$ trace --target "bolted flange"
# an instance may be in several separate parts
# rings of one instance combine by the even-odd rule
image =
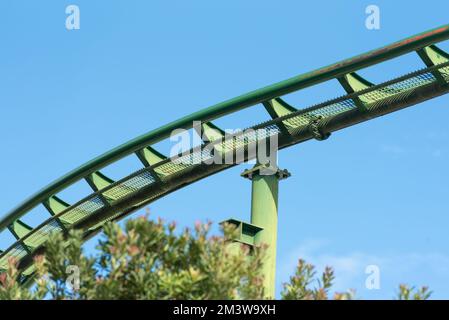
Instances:
[[[246,170],[245,171],[241,173],[241,176],[250,180],[252,180],[255,174],[256,175],[262,175],[267,176],[276,175],[280,181],[287,178],[291,176],[291,173],[286,169],[280,169],[276,167],[269,165],[262,164],[258,164],[253,167],[253,168]]]

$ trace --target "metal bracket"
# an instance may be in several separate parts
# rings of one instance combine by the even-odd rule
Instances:
[[[227,220],[220,223],[220,225],[226,224],[230,224],[235,226],[237,231],[236,237],[230,240],[241,243],[247,245],[251,247],[255,246],[255,238],[258,233],[264,228],[232,218]]]
[[[251,180],[253,179],[254,175],[265,175],[263,176],[276,175],[280,181],[287,178],[291,176],[291,173],[286,169],[280,169],[277,167],[265,164],[259,164],[250,169],[246,170],[240,174],[242,177]]]
[[[329,132],[323,132],[320,128],[319,123],[322,118],[322,116],[311,116],[312,118],[308,126],[309,130],[312,134],[315,139],[319,141],[322,141],[328,139],[331,135],[331,133]]]

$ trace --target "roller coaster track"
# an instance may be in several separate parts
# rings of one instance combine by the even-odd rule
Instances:
[[[90,161],[50,184],[5,215],[0,221],[0,232],[11,232],[17,241],[0,252],[0,271],[6,269],[10,258],[17,260],[22,273],[20,281],[25,282],[32,277],[34,270],[33,257],[45,250],[45,243],[52,232],[66,232],[71,229],[81,229],[86,240],[100,232],[105,222],[119,220],[150,203],[192,183],[231,167],[237,164],[207,164],[203,161],[174,161],[155,150],[152,145],[168,138],[175,129],[192,129],[194,121],[200,121],[205,138],[203,145],[191,149],[189,153],[181,156],[183,160],[211,159],[212,154],[205,152],[204,146],[208,141],[224,157],[247,149],[251,143],[268,136],[277,137],[279,150],[311,139],[324,140],[333,132],[425,101],[449,92],[449,55],[434,44],[449,39],[449,25],[445,25],[384,47],[240,96],[189,115],[136,138]],[[415,51],[423,62],[423,68],[386,82],[375,85],[360,76],[356,71],[406,54]],[[346,95],[306,108],[296,109],[280,97],[329,80],[338,80],[346,92]],[[249,127],[257,132],[244,130],[223,141],[222,136],[230,136],[214,125],[211,121],[259,104],[264,106],[268,121]],[[142,163],[142,168],[117,181],[112,180],[100,170],[134,153]],[[82,179],[93,189],[91,194],[75,203],[69,204],[57,195]],[[48,218],[33,229],[21,220],[38,206],[44,206],[48,212]],[[244,152],[246,160],[250,160],[250,155]]]

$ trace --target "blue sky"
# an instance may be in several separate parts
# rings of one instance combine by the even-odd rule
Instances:
[[[204,1],[26,1],[1,1],[0,8],[0,89],[0,181],[0,214],[4,214],[25,198],[53,180],[94,157],[136,136],[192,112],[243,93],[384,45],[446,23],[449,4],[446,0],[421,2],[397,1],[278,1],[250,0]],[[335,266],[337,278],[336,289],[355,288],[360,298],[392,298],[399,283],[430,286],[436,298],[449,298],[449,252],[447,247],[449,218],[448,186],[449,132],[447,125],[449,96],[443,96],[415,107],[338,132],[325,142],[311,141],[280,152],[279,164],[294,175],[281,183],[279,215],[278,289],[293,271],[296,260],[302,256],[322,269],[326,265]],[[250,183],[238,176],[245,166],[239,166],[192,185],[150,205],[151,214],[188,226],[198,220],[219,222],[230,217],[250,220]],[[375,83],[423,67],[417,56],[411,54],[396,61],[362,71],[362,75]],[[285,98],[299,108],[342,94],[342,89],[332,82]],[[216,123],[225,128],[243,127],[267,119],[268,115],[256,108]],[[81,30],[65,30],[65,7],[70,4],[78,5],[81,12]],[[365,288],[365,266],[377,264],[381,272],[381,289],[372,291]],[[372,3],[381,9],[381,30],[365,29],[365,8]],[[138,166],[137,160],[130,159],[104,171],[117,179]],[[79,184],[64,194],[65,200],[75,200],[89,191],[87,186]],[[449,42],[440,46],[449,51]],[[26,217],[31,225],[36,219]]]

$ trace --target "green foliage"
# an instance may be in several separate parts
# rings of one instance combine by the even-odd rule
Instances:
[[[432,293],[429,289],[428,287],[424,286],[418,289],[414,287],[409,287],[408,285],[402,284],[399,287],[398,299],[401,300],[425,300],[429,299]]]
[[[318,279],[316,276],[316,271],[314,266],[305,262],[304,260],[300,259],[296,268],[294,275],[290,277],[290,282],[285,284],[281,295],[282,299],[289,300],[325,300],[329,299],[329,292],[333,285],[334,278],[334,272],[332,268],[326,267],[324,271]],[[424,286],[419,289],[402,284],[399,287],[398,300],[425,300],[429,299],[432,293],[428,287]],[[342,293],[338,292],[334,293],[333,298],[335,300],[351,300],[355,299],[355,290],[350,290]]]
[[[17,262],[13,259],[8,260],[8,268],[6,272],[0,274],[0,300],[39,300],[44,299],[46,295],[46,291],[43,286],[41,286],[43,280],[41,279],[37,280],[36,290],[29,290],[20,285],[16,280],[19,276],[19,273],[17,269]],[[36,264],[38,269],[42,269],[42,259],[37,259]]]
[[[325,300],[329,299],[329,291],[331,288],[335,278],[333,269],[327,266],[319,279],[315,279],[316,273],[314,266],[305,262],[304,260],[300,259],[296,268],[295,274],[290,279],[290,283],[284,284],[284,288],[281,294],[283,300]],[[342,300],[353,299],[352,291],[347,293],[337,293],[334,295],[334,299]],[[312,283],[316,283],[316,287],[312,287]]]
[[[92,256],[84,256],[82,248],[82,234],[78,231],[71,231],[66,238],[59,234],[53,234],[47,243],[45,256],[37,256],[35,260],[36,272],[35,276],[36,282],[30,289],[18,284],[19,274],[16,261],[10,259],[8,270],[0,275],[0,299],[189,299],[193,300],[208,299],[260,299],[264,298],[263,285],[263,278],[259,273],[263,260],[265,248],[253,248],[250,253],[248,247],[231,242],[225,239],[233,239],[235,230],[229,225],[223,226],[223,236],[209,236],[210,223],[205,224],[197,223],[193,230],[186,229],[178,232],[175,223],[166,224],[161,220],[153,221],[143,217],[133,220],[128,220],[123,230],[118,224],[110,223],[105,226],[103,235],[97,246],[97,252]],[[324,300],[329,298],[334,279],[334,270],[328,266],[318,278],[314,266],[300,259],[295,273],[284,287],[280,297],[289,300]],[[427,287],[416,290],[405,285],[400,285],[398,298],[403,300],[416,299],[428,299],[431,294]],[[333,300],[354,299],[354,291],[343,293],[334,293]]]
[[[188,229],[176,234],[175,223],[165,225],[161,219],[156,222],[143,218],[129,220],[123,230],[116,224],[110,223],[105,226],[103,238],[99,241],[97,255],[87,258],[82,251],[82,236],[80,232],[71,232],[65,241],[61,234],[54,234],[47,244],[45,257],[37,257],[37,286],[31,290],[20,287],[16,280],[18,274],[13,261],[7,273],[2,275],[0,289],[0,299],[41,299],[45,297],[53,299],[234,299],[258,299],[263,297],[262,279],[258,273],[262,260],[263,251],[256,248],[249,259],[248,248],[242,247],[230,249],[228,240],[233,231],[230,226],[223,226],[224,237],[208,237],[210,225],[197,223],[193,231]],[[79,270],[79,289],[75,290],[70,286],[72,274],[67,272],[69,266],[76,266]]]

